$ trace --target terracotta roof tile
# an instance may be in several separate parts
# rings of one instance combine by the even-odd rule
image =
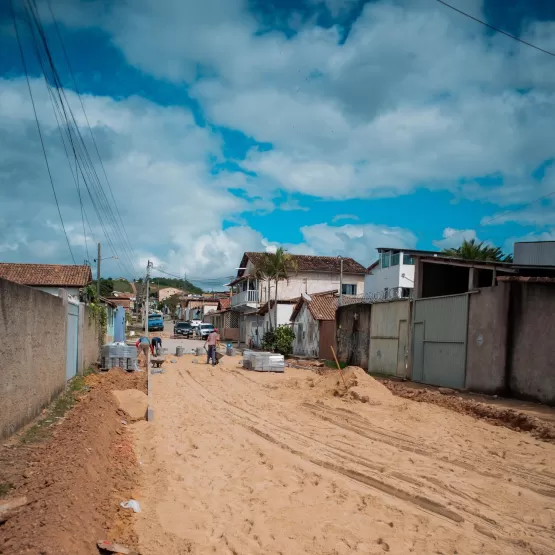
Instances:
[[[296,305],[290,318],[290,321],[294,321],[300,310],[303,303],[307,303],[308,309],[315,320],[336,320],[337,300],[337,291],[329,291],[327,292],[315,293],[308,295],[312,300],[308,301],[303,297],[301,297]]]
[[[306,255],[301,255],[291,254],[292,259],[295,261],[299,272],[325,272],[340,273],[341,260],[339,257],[318,256]],[[365,274],[366,270],[363,266],[351,258],[343,258],[343,272],[347,274]],[[240,267],[245,267],[246,263],[245,256],[256,266],[261,264],[264,256],[263,252],[246,252]]]
[[[92,282],[92,275],[90,267],[86,265],[62,265],[40,264],[12,263],[0,263],[0,277],[13,282],[25,285],[32,286],[67,287],[84,287]]]
[[[230,297],[226,297],[219,300],[219,310],[226,310],[230,308],[231,304],[231,299]]]

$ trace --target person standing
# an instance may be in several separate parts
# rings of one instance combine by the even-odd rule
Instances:
[[[156,354],[158,357],[160,351],[162,347],[162,341],[160,337],[153,337],[151,341],[151,351],[152,355]]]
[[[215,328],[208,336],[205,345],[205,349],[207,346],[207,364],[210,364],[210,359],[212,359],[212,366],[217,365],[216,354],[216,347],[219,340],[218,330]]]
[[[145,368],[148,364],[148,351],[150,347],[150,341],[148,337],[144,336],[141,336],[136,343],[136,346],[139,350],[139,352],[142,352],[145,358]]]

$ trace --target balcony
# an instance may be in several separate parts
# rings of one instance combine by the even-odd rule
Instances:
[[[242,292],[232,295],[231,300],[231,307],[239,310],[243,309],[254,308],[258,308],[259,302],[259,292],[256,290],[247,290]]]

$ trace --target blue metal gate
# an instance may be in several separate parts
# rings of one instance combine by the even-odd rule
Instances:
[[[67,325],[66,348],[66,380],[69,380],[77,374],[78,366],[78,333],[79,311],[79,304],[75,304],[68,300],[67,307]]]

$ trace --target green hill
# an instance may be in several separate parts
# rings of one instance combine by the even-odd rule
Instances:
[[[113,279],[114,289],[116,291],[122,292],[123,293],[133,293],[133,290],[131,285],[128,280],[121,278],[119,279]]]

